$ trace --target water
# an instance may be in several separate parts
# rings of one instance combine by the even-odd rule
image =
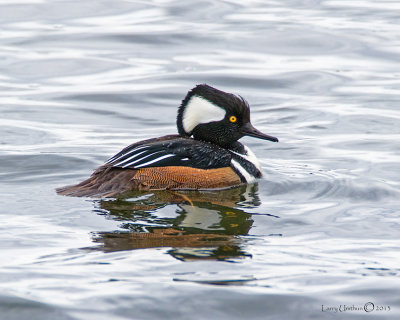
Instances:
[[[0,196],[1,206],[0,241],[2,251],[0,293],[0,319],[287,319],[332,318],[361,319],[368,315],[376,319],[397,319],[400,315],[399,287],[400,123],[400,18],[398,1],[318,1],[314,0],[270,1],[68,1],[13,0],[0,3]],[[244,96],[252,107],[252,122],[259,129],[281,139],[278,144],[247,138],[242,139],[259,158],[265,174],[257,185],[220,192],[162,192],[133,195],[127,200],[70,198],[55,195],[54,188],[83,180],[110,156],[134,141],[175,132],[176,108],[189,89],[201,82]]]

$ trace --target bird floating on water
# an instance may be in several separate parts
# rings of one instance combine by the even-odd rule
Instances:
[[[248,147],[237,141],[244,136],[249,136],[274,142],[278,142],[277,138],[263,133],[256,129],[250,122],[250,109],[248,104],[242,97],[216,89],[206,84],[201,84],[189,91],[179,107],[177,119],[178,134],[159,137],[133,143],[112,157],[103,165],[96,169],[90,177],[77,185],[68,186],[56,189],[58,194],[72,196],[94,196],[113,197],[134,190],[191,189],[197,190],[208,189],[221,189],[254,182],[262,175],[260,163],[254,154]]]

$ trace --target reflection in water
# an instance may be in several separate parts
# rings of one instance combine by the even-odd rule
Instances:
[[[260,204],[257,192],[257,185],[247,185],[231,189],[203,192],[197,191],[169,191],[137,192],[130,194],[128,198],[96,201],[96,212],[122,222],[121,227],[128,231],[100,232],[93,235],[94,242],[101,243],[100,249],[107,252],[145,248],[168,247],[173,248],[167,252],[178,259],[184,260],[199,259],[209,259],[224,260],[229,258],[251,256],[244,251],[237,235],[247,235],[253,223],[251,215],[245,212],[245,208],[254,208]],[[178,206],[173,216],[161,217],[160,215],[168,211],[168,206]]]

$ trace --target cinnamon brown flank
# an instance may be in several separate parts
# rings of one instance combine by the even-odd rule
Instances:
[[[77,185],[58,188],[57,193],[61,195],[74,196],[98,196],[111,197],[133,190],[181,189],[211,189],[224,188],[241,184],[241,180],[231,167],[212,169],[201,169],[179,166],[143,168],[138,170],[134,169],[123,169],[106,166],[102,166],[94,172],[91,177]]]

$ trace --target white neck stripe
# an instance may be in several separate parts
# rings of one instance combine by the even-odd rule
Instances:
[[[231,150],[231,152],[241,157],[250,162],[260,171],[262,171],[261,166],[257,158],[253,152],[248,147],[244,145],[245,150],[246,154],[242,154]]]
[[[256,181],[256,178],[252,175],[235,160],[233,159],[232,158],[231,163],[241,174],[245,179],[247,183],[252,183]]]

